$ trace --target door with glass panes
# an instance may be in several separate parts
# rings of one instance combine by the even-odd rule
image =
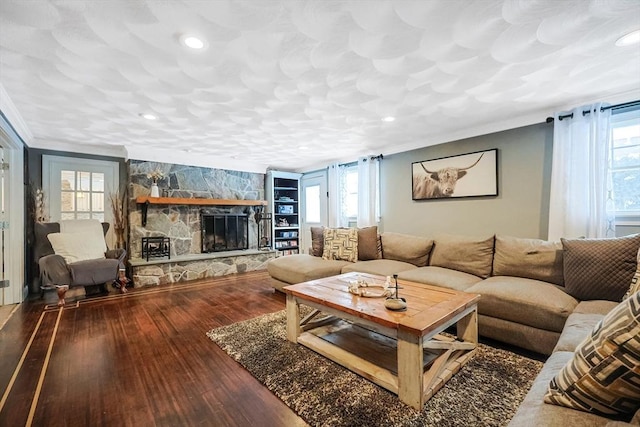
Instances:
[[[109,196],[118,190],[118,180],[119,166],[117,162],[102,161],[54,156],[43,156],[43,188],[48,207],[48,211],[51,221],[82,219],[94,219],[104,222],[112,223],[112,215]],[[107,242],[109,247],[113,247],[113,227],[110,227]]]
[[[310,228],[316,226],[327,226],[327,175],[326,171],[319,171],[303,175],[301,179],[302,205],[302,229],[301,248],[300,253],[307,253],[311,245],[311,235]]]

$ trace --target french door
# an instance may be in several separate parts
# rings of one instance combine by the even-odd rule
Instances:
[[[314,226],[327,226],[328,201],[327,196],[327,172],[324,170],[306,174],[302,176],[301,181],[302,205],[302,220],[301,239],[300,244],[301,248],[300,253],[308,253],[308,250],[311,246],[311,235],[310,228]]]

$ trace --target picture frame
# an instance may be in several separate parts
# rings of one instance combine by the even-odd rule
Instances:
[[[452,156],[413,162],[412,167],[412,200],[424,200],[494,196],[498,196],[498,149],[480,151]]]

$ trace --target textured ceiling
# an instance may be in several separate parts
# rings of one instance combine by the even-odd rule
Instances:
[[[108,146],[134,158],[152,157],[152,153],[172,153],[172,158],[192,157],[194,165],[215,158],[247,165],[301,170],[338,159],[355,159],[358,155],[384,153],[434,144],[479,130],[507,128],[509,123],[542,121],[557,108],[581,101],[612,98],[640,90],[640,46],[615,47],[617,37],[640,27],[640,1],[531,0],[509,1],[365,1],[239,0],[203,1],[80,1],[0,0],[0,82],[33,137],[26,140],[30,146],[71,149],[91,153]],[[177,42],[181,34],[192,33],[205,37],[209,46],[202,52],[189,51]],[[153,122],[142,119],[138,114],[152,112],[160,118]],[[380,119],[391,114],[398,119],[388,124]]]

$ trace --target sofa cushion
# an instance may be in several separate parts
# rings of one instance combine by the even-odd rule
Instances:
[[[559,285],[563,284],[562,242],[552,242],[536,239],[528,239],[497,235],[495,242],[495,252],[493,262],[493,276],[513,276],[541,280]]]
[[[448,269],[440,267],[427,266],[405,271],[399,273],[399,278],[405,280],[437,286],[460,291],[466,291],[468,288],[481,281],[479,277],[466,273],[455,270]]]
[[[631,284],[625,295],[625,299],[629,297],[640,290],[640,247],[637,254],[636,263],[636,271],[632,279]]]
[[[322,259],[327,260],[342,260],[352,262],[358,261],[358,237],[357,230],[353,228],[348,228],[344,229],[340,228],[325,228],[323,233],[324,241],[324,246]]]
[[[610,301],[602,300],[594,300],[590,301],[581,301],[576,307],[572,313],[593,314],[598,314],[602,316],[606,315],[618,305],[618,303]]]
[[[550,382],[549,389],[544,398],[545,402],[606,416],[632,416],[640,407],[640,292],[626,299],[600,321],[589,336],[579,345],[570,361]]]
[[[561,332],[567,318],[577,305],[578,301],[566,293],[560,288],[550,283],[529,279],[506,276],[495,276],[484,280],[468,288],[467,292],[480,294],[481,298],[478,304],[478,310],[480,314],[507,320],[538,328],[556,332]]]
[[[353,272],[358,272],[374,274],[384,276],[391,276],[407,270],[418,269],[415,265],[400,261],[383,259],[377,259],[379,260],[360,261],[344,266],[341,271],[342,273]]]
[[[596,415],[544,403],[543,398],[548,388],[549,382],[553,377],[574,355],[570,352],[556,352],[551,355],[536,378],[528,393],[510,422],[509,427],[550,427],[587,426],[592,427],[605,426],[609,420]]]
[[[276,279],[290,284],[294,284],[340,274],[343,267],[350,263],[346,261],[332,260],[326,260],[306,254],[295,254],[272,259],[267,264],[267,269],[270,276]]]
[[[323,235],[324,231],[324,227],[320,226],[321,227],[310,227],[312,244],[311,247],[311,256],[322,257],[324,248],[324,239]]]
[[[566,290],[571,295],[580,300],[601,300],[620,301],[627,291],[636,270],[636,259],[638,250],[640,246],[640,234],[620,238],[598,239],[561,239],[564,250],[564,277]]]
[[[611,301],[597,300],[585,301],[579,302],[573,312],[568,318],[566,322],[561,335],[553,351],[569,351],[574,352],[577,347],[591,332],[597,323],[607,314],[619,304]]]
[[[483,238],[452,235],[440,235],[435,239],[434,246],[431,256],[430,265],[435,266],[453,269],[475,275],[483,278],[487,278],[491,274],[494,249],[494,236]]]
[[[377,226],[370,226],[372,227],[357,228],[358,238],[358,259],[362,261],[375,260],[379,258],[378,249],[378,230]]]
[[[55,254],[62,256],[68,264],[80,261],[99,259],[105,259],[105,246],[104,237],[100,234],[98,239],[92,238],[86,238],[84,234],[80,233],[51,233],[46,236],[50,242]]]
[[[560,337],[553,351],[569,351],[574,352],[576,349],[592,331],[597,323],[603,319],[604,315],[600,314],[594,314],[576,313],[574,312],[568,317]]]
[[[409,263],[419,267],[427,265],[428,258],[433,245],[433,241],[427,238],[397,233],[386,232],[381,235],[383,259],[395,260]]]

